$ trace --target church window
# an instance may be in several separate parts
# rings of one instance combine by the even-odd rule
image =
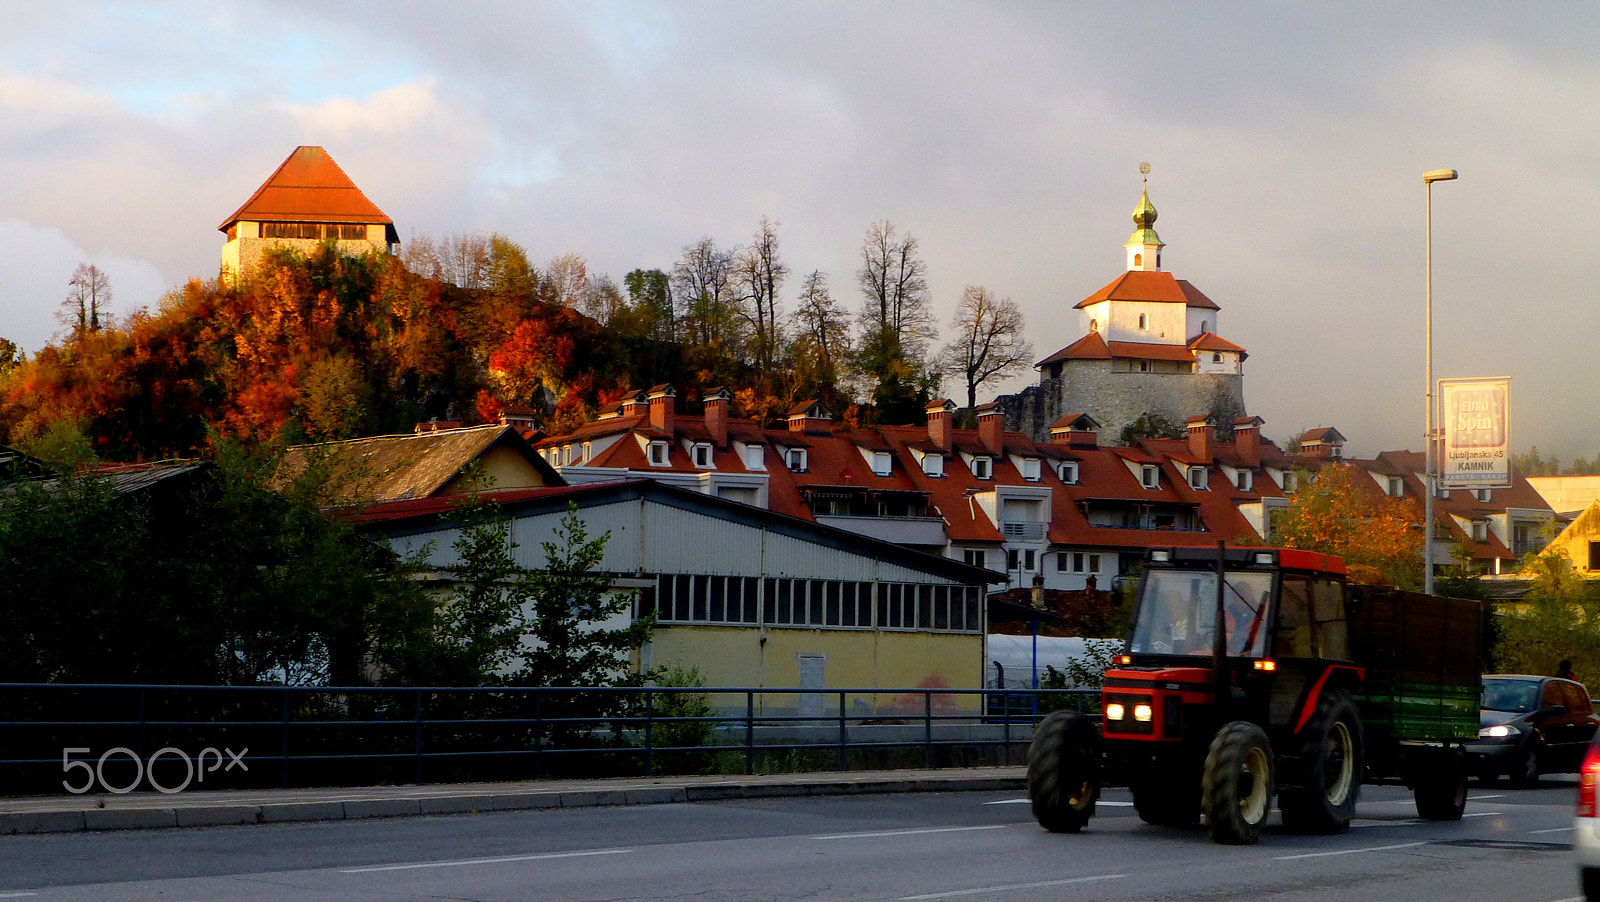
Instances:
[[[1207,321],[1202,321],[1201,326],[1201,332],[1204,333],[1208,332],[1209,330]]]
[[[1147,314],[1140,313],[1138,320],[1138,328],[1143,331],[1148,329]]]
[[[1091,319],[1090,326],[1090,332],[1098,332],[1098,323],[1097,319]]]
[[[1136,267],[1142,265],[1142,254],[1135,254],[1134,259],[1134,264]]]

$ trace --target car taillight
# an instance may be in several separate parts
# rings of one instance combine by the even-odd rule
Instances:
[[[1577,817],[1595,817],[1597,808],[1597,783],[1600,783],[1600,748],[1591,742],[1581,768],[1577,799]]]

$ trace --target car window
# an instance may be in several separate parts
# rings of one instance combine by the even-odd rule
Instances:
[[[1556,705],[1565,705],[1565,699],[1561,690],[1562,684],[1554,680],[1545,684],[1542,692],[1540,708],[1547,709]]]
[[[1570,713],[1584,715],[1590,713],[1590,704],[1587,692],[1582,686],[1574,683],[1562,683],[1563,702]]]
[[[1481,707],[1487,709],[1508,712],[1522,713],[1534,710],[1538,687],[1537,683],[1521,680],[1485,680],[1483,684]]]

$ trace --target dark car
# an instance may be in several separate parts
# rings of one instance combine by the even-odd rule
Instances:
[[[1590,742],[1600,728],[1600,717],[1595,714],[1587,689],[1580,683],[1562,678],[1512,674],[1484,675],[1482,683],[1479,738],[1466,746],[1474,772],[1485,781],[1505,775],[1520,785],[1534,785],[1541,773],[1578,772]]]

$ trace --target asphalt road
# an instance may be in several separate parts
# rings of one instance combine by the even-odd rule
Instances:
[[[1456,823],[1419,822],[1408,792],[1398,787],[1364,787],[1356,824],[1341,837],[1296,837],[1271,826],[1255,847],[1227,847],[1210,844],[1203,831],[1154,828],[1139,822],[1122,790],[1108,790],[1097,817],[1081,835],[1052,835],[1036,827],[1018,793],[951,793],[779,799],[175,830],[0,836],[0,899],[197,900],[469,899],[474,900],[998,900],[1324,900],[1501,900],[1555,902],[1580,896],[1570,852],[1574,788],[1570,777],[1556,776],[1529,790],[1474,786],[1466,818]]]

